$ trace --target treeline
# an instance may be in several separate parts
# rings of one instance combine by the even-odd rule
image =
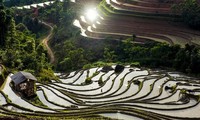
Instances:
[[[117,41],[109,39],[110,40],[102,40],[98,41],[90,40],[80,37],[76,41],[66,40],[63,44],[59,43],[54,47],[56,51],[56,56],[58,57],[57,70],[66,71],[74,70],[79,69],[86,65],[91,66],[93,65],[89,65],[100,61],[104,63],[124,63],[131,64],[137,62],[139,62],[141,66],[151,67],[156,68],[164,67],[165,68],[173,68],[174,70],[181,71],[185,73],[200,74],[200,48],[196,46],[187,44],[183,49],[178,45],[169,45],[164,43],[160,43],[152,41],[150,41],[144,44],[132,44],[132,38],[122,41]]]
[[[5,0],[4,3],[5,6],[10,7],[15,6],[19,6],[28,5],[36,3],[40,3],[48,1],[49,0]]]
[[[18,14],[18,16],[15,16],[14,19],[17,25],[18,23],[19,25],[19,29],[22,31],[30,32],[35,35],[36,38],[39,38],[46,35],[47,33],[48,35],[49,28],[45,25],[37,18],[33,18],[32,15],[33,14],[28,14],[24,16],[22,13],[22,15]],[[38,42],[40,42],[39,40]],[[15,12],[16,14],[16,11]],[[27,30],[29,31],[26,31]]]
[[[200,72],[200,48],[196,46],[186,44],[184,48],[182,48],[178,45],[171,45],[173,46],[163,43],[151,42],[143,44],[132,44],[131,41],[131,37],[118,45],[119,46],[107,48],[111,51],[107,53],[109,56],[114,56],[112,60],[113,61],[117,62],[119,61],[124,63],[128,62],[129,63],[136,61],[140,63],[142,66],[159,67],[164,67],[173,68],[176,70],[181,71],[186,73],[190,73],[199,74]],[[111,55],[109,55],[110,52]]]
[[[45,80],[47,81],[53,78],[53,72],[49,63],[48,64],[47,52],[42,44],[36,39],[36,35],[28,29],[26,25],[19,23],[16,25],[15,21],[13,17],[13,12],[10,8],[5,8],[1,2],[0,5],[0,35],[0,63],[4,65],[7,69],[9,72],[20,71],[28,71],[32,73],[37,76],[40,80]],[[43,73],[47,73],[47,70],[51,75],[52,76],[48,76]]]
[[[183,22],[192,28],[200,30],[200,2],[196,0],[183,0],[183,1],[177,4],[175,4],[172,6],[172,10],[177,13],[180,14],[183,21]]]

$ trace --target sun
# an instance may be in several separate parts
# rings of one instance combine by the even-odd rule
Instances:
[[[88,20],[93,21],[97,19],[98,14],[95,8],[91,9],[89,9],[86,11],[86,15],[87,19],[90,19]]]

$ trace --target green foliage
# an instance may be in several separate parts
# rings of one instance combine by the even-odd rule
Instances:
[[[14,23],[13,19],[10,14],[9,10],[7,10],[2,6],[0,4],[0,46],[1,48],[7,45],[8,45],[8,41],[13,40],[14,38],[15,23]]]
[[[92,81],[91,79],[93,78],[90,77],[86,78],[85,83],[85,84],[89,84],[93,82]]]
[[[19,23],[16,27],[16,29],[23,32],[27,32],[28,30],[28,29],[23,23]]]
[[[97,67],[110,66],[114,65],[115,63],[104,62],[102,61],[98,61],[94,63],[85,64],[83,67],[83,69],[88,69]]]
[[[94,74],[90,77],[94,77],[98,75],[99,73],[100,72],[97,72],[93,73]]]
[[[82,69],[87,70],[85,69],[89,69],[93,67],[95,67],[91,64],[87,64],[85,65],[84,65]]]
[[[140,65],[144,66],[144,65],[152,67],[162,67],[160,66],[174,68],[179,71],[182,71],[188,73],[192,73],[199,74],[200,72],[199,68],[200,62],[200,48],[196,46],[192,45],[186,45],[185,48],[182,48],[178,45],[173,45],[171,46],[167,44],[163,43],[151,42],[151,41],[144,44],[135,44],[131,42],[131,39],[127,39],[127,40],[114,46],[110,46],[109,49],[110,51],[114,51],[116,57],[115,60],[116,61],[123,63],[132,63],[135,61],[139,62],[134,64],[139,67]]]
[[[15,25],[15,21],[11,15],[11,10],[3,7],[0,10],[0,20],[1,18],[0,25],[0,35],[0,60],[4,66],[5,65],[9,70],[15,71],[19,71],[28,70],[35,75],[42,79],[49,79],[49,77],[47,77],[43,74],[38,75],[40,72],[49,75],[51,79],[54,75],[52,71],[50,72],[44,72],[44,69],[51,70],[51,67],[48,62],[47,56],[47,52],[41,44],[36,39],[36,35],[31,33],[27,28],[26,24],[19,23],[16,27]],[[34,25],[38,24],[38,20],[34,19],[33,21]]]
[[[41,70],[38,76],[39,79],[38,80],[39,82],[46,83],[51,82],[51,80],[58,80],[58,78],[54,76],[54,72],[50,69],[41,69]]]
[[[174,67],[178,70],[180,70],[184,72],[191,73],[196,73],[196,74],[200,73],[199,66],[200,68],[200,49],[198,47],[191,45],[193,46],[191,46],[187,44],[184,49],[179,50],[174,61]]]
[[[102,79],[102,75],[98,81],[98,83],[101,87],[104,83]]]
[[[113,63],[109,63],[101,61],[98,61],[92,64],[96,67],[111,66],[112,64]]]
[[[104,55],[103,55],[105,62],[112,62],[116,57],[115,52],[114,51],[110,51],[109,48],[104,48]]]
[[[21,16],[22,18],[22,20],[17,20],[16,18],[17,22],[19,22],[20,27],[23,27],[23,24],[27,27],[23,29],[27,30],[27,29],[37,36],[35,37],[38,38],[42,36],[43,34],[47,34],[46,31],[48,31],[49,28],[45,26],[42,22],[40,22],[38,18],[32,18],[31,14],[29,13],[31,15]],[[20,15],[16,16],[19,17],[19,16]],[[24,31],[27,32],[29,31]]]
[[[171,91],[172,93],[175,92],[177,86],[175,85],[171,87]]]
[[[129,65],[132,67],[140,67],[140,63],[138,62],[134,62]]]
[[[188,47],[182,48],[178,45],[173,45],[171,46],[167,44],[150,41],[144,44],[136,44],[132,43],[132,39],[131,38],[121,42],[119,42],[115,43],[115,42],[111,40],[108,43],[106,40],[102,41],[106,43],[106,46],[103,51],[94,52],[91,54],[87,54],[85,53],[87,49],[91,49],[91,51],[95,51],[98,47],[104,46],[104,44],[100,44],[96,43],[100,46],[93,48],[93,46],[87,46],[87,48],[82,48],[82,52],[77,52],[79,53],[79,58],[72,61],[72,60],[68,58],[74,58],[75,54],[70,57],[69,55],[70,51],[75,51],[71,53],[78,53],[74,52],[81,48],[77,48],[82,45],[87,40],[83,39],[81,43],[77,42],[76,43],[72,42],[66,41],[62,47],[62,51],[59,44],[56,45],[57,49],[56,49],[58,57],[58,61],[63,61],[58,64],[57,69],[60,68],[64,71],[65,70],[73,70],[81,67],[77,67],[83,65],[85,69],[91,67],[99,67],[104,66],[108,64],[108,62],[131,63],[133,63],[133,65],[138,67],[142,66],[159,67],[166,67],[175,68],[176,70],[185,72],[189,73],[193,73],[197,74],[200,73],[200,70],[198,70],[200,64],[199,57],[200,57],[199,52],[199,48],[195,46],[193,46],[187,45]],[[96,61],[92,61],[94,57],[94,56],[99,56],[97,60]],[[74,61],[86,61],[84,62],[75,62],[74,64]],[[103,53],[102,57],[97,55]],[[84,64],[81,63],[85,63],[88,64],[84,66]],[[191,47],[191,50],[189,50],[189,46]],[[137,61],[137,63],[133,62]],[[65,68],[62,66],[66,66]],[[68,59],[65,58],[67,57]],[[80,60],[77,59],[82,59]],[[101,61],[106,61],[104,62]]]
[[[186,94],[187,92],[187,90],[183,89],[181,89],[180,92],[182,94]]]
[[[74,70],[82,68],[85,63],[84,52],[85,51],[81,48],[75,48],[75,46],[70,42],[66,41],[64,44],[65,49],[66,47],[65,51],[60,51],[60,53],[56,54],[60,56],[58,66],[57,64],[57,69],[63,71],[65,70],[68,71]],[[62,54],[62,58],[61,56]]]
[[[6,77],[8,74],[6,69],[5,66],[0,64],[0,84],[1,86],[4,82],[6,78]]]
[[[196,29],[200,29],[200,4],[196,1],[198,0],[184,0],[184,1],[180,3],[173,6],[173,10],[178,13],[180,13],[183,20],[183,21],[191,27]]]
[[[86,78],[85,83],[85,84],[89,84],[92,83],[92,78],[99,74],[99,72],[95,72],[94,74],[93,72],[93,75],[89,77]]]
[[[31,103],[36,105],[39,106],[49,108],[47,106],[42,103],[38,97],[38,96],[35,97],[30,100]]]

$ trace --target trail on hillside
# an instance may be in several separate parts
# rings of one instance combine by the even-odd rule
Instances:
[[[55,61],[55,57],[54,54],[48,44],[48,42],[52,36],[53,32],[53,28],[49,23],[43,22],[41,23],[43,24],[50,28],[49,35],[48,33],[47,37],[45,37],[42,41],[42,42],[45,46],[47,49],[48,53],[50,57],[50,62],[52,65]]]

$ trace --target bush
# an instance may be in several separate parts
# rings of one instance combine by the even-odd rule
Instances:
[[[200,29],[200,6],[197,1],[198,0],[186,0],[183,2],[173,6],[173,8],[175,11],[176,12],[181,13],[181,18],[182,16],[183,21],[191,27],[195,29]]]
[[[140,67],[140,63],[138,62],[133,62],[133,64],[132,62],[130,66],[133,67]]]
[[[101,67],[107,65],[107,63],[100,61],[97,62],[93,64],[93,65],[97,67]]]
[[[112,66],[107,66],[107,65],[103,67],[101,71],[104,72],[109,72],[109,71],[113,70]]]
[[[87,78],[86,77],[85,84],[89,84],[92,83],[91,77]]]
[[[102,77],[100,77],[100,79],[98,81],[99,86],[102,86],[104,83],[102,79]]]
[[[39,77],[38,81],[41,82],[46,82],[44,83],[48,82],[51,82],[51,80],[57,80],[59,79],[55,76],[53,71],[49,69],[42,69],[39,74],[38,79]]]
[[[122,72],[123,71],[125,67],[122,65],[117,65],[115,68],[115,72],[118,73]]]
[[[84,65],[82,69],[84,69],[84,70],[92,68],[94,66],[91,64],[88,64]]]

